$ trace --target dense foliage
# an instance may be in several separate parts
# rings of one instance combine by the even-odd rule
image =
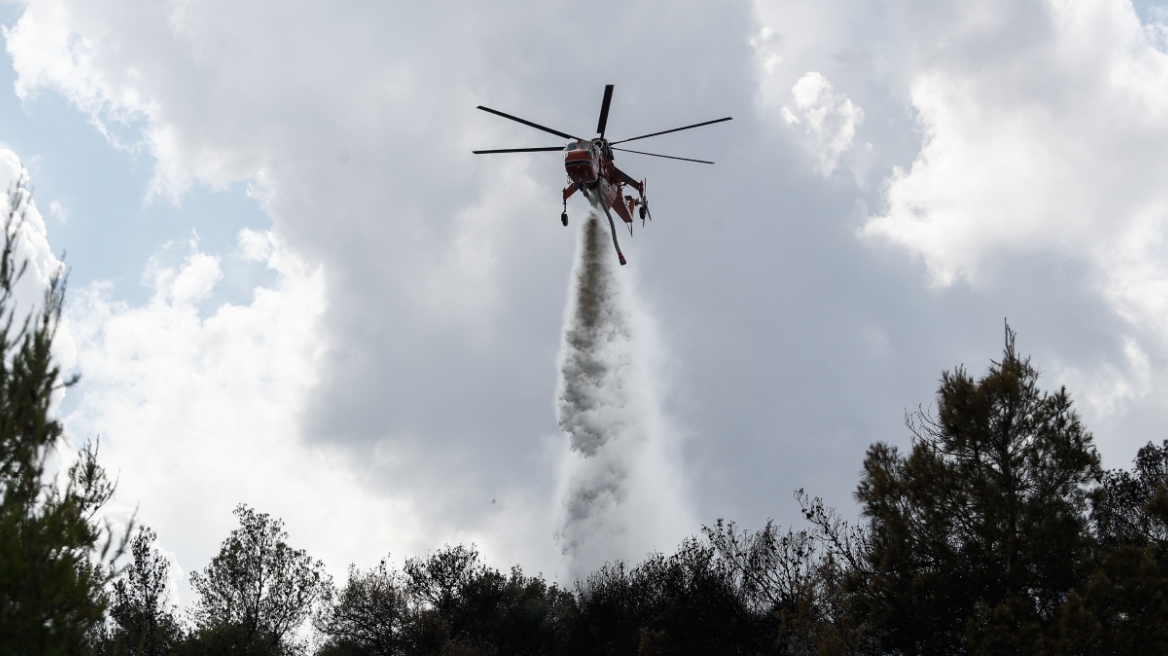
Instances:
[[[65,384],[50,355],[65,289],[58,276],[50,284],[41,307],[26,320],[17,319],[12,289],[20,274],[14,252],[26,192],[12,193],[0,263],[0,653],[5,654],[423,656],[661,655],[1008,654],[1168,654],[1168,441],[1141,449],[1131,470],[1105,471],[1066,391],[1042,392],[1036,369],[1015,351],[1014,334],[1007,328],[1004,355],[978,380],[960,368],[942,375],[934,412],[910,415],[907,452],[883,442],[869,447],[856,491],[860,521],[852,523],[801,490],[795,494],[806,522],[801,528],[745,530],[722,520],[682,543],[673,555],[653,554],[640,563],[613,562],[566,590],[516,567],[505,573],[486,565],[474,547],[448,546],[394,569],[386,559],[368,571],[351,566],[345,584],[335,587],[320,561],[292,546],[280,520],[242,505],[234,511],[239,523],[207,566],[189,577],[198,599],[184,616],[170,603],[171,571],[151,529],[139,527],[124,559],[117,538],[94,517],[113,492],[92,447],[85,447],[57,483],[49,466],[63,430],[51,412],[53,395]]]
[[[62,444],[63,427],[51,412],[54,394],[67,384],[53,360],[51,348],[59,323],[65,284],[60,272],[52,277],[39,308],[19,308],[13,290],[27,268],[15,255],[30,195],[18,186],[8,194],[3,244],[0,254],[0,654],[70,654],[81,649],[106,610],[105,586],[111,572],[110,565],[120,552],[116,536],[94,516],[113,494],[113,486],[97,462],[97,447],[83,446],[59,485],[53,478],[52,457]]]
[[[869,449],[857,495],[872,533],[865,571],[853,573],[850,583],[862,614],[881,629],[879,643],[889,652],[915,654],[1029,652],[1056,622],[1067,593],[1081,585],[1092,556],[1092,538],[1088,530],[1087,499],[1102,476],[1090,434],[1083,429],[1064,390],[1048,395],[1037,390],[1037,371],[1015,354],[1013,335],[1007,334],[1005,354],[982,380],[975,381],[960,368],[942,377],[936,417],[917,415],[912,421],[912,451],[902,457],[896,448],[879,443]]]
[[[130,543],[132,559],[120,578],[113,583],[109,609],[112,626],[102,637],[101,651],[111,653],[129,652],[145,656],[163,656],[170,653],[181,642],[183,633],[173,605],[169,603],[170,563],[155,547],[156,535],[149,527],[143,527]]]
[[[1168,443],[1143,447],[1132,470],[1105,471],[1066,391],[1042,392],[1035,367],[1015,353],[1014,334],[1007,329],[1004,355],[978,380],[959,368],[942,376],[934,413],[917,412],[909,417],[909,450],[878,442],[869,448],[856,492],[860,522],[847,522],[818,499],[797,491],[806,526],[749,531],[720,520],[669,555],[654,554],[638,564],[613,562],[566,590],[515,568],[506,574],[486,565],[473,547],[449,546],[394,570],[385,560],[366,572],[351,566],[345,584],[334,589],[318,562],[288,545],[280,522],[242,506],[235,511],[242,527],[231,533],[211,565],[191,579],[199,596],[185,637],[155,591],[166,570],[145,546],[154,535],[143,531],[133,543],[134,562],[114,587],[111,625],[127,654],[286,654],[314,652],[320,656],[762,654],[1168,654]],[[315,641],[306,632],[310,615]]]
[[[191,613],[196,629],[191,638],[192,643],[208,642],[215,647],[195,652],[281,653],[295,646],[294,633],[307,620],[318,603],[331,590],[331,583],[320,560],[314,560],[302,550],[290,547],[281,521],[240,504],[234,512],[240,524],[223,543],[219,553],[204,570],[191,575],[191,584],[200,597]]]

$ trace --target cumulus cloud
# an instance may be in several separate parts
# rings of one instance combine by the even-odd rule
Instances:
[[[1119,275],[1125,261],[1149,265],[1146,248],[1158,236],[1167,198],[1160,183],[1168,167],[1162,156],[1168,146],[1168,131],[1163,120],[1168,108],[1168,57],[1149,42],[1130,4],[1109,0],[1080,3],[1043,2],[1046,28],[1029,40],[1001,44],[1008,50],[993,66],[962,66],[956,53],[929,64],[914,81],[911,98],[924,134],[923,148],[909,170],[897,170],[887,184],[888,211],[873,218],[864,230],[869,236],[885,238],[922,256],[939,284],[947,285],[962,277],[976,279],[980,266],[994,253],[1059,253],[1092,260],[1111,275]],[[953,49],[981,47],[981,40],[973,36],[953,42]],[[956,35],[977,18],[972,11],[952,31]]]
[[[754,50],[757,61],[763,73],[770,75],[774,73],[776,66],[782,63],[783,59],[776,49],[776,32],[768,26],[763,26],[754,37],[748,41]]]
[[[1135,339],[1128,337],[1123,340],[1122,358],[1118,363],[1104,362],[1089,368],[1063,360],[1054,362],[1052,369],[1058,380],[1065,382],[1069,389],[1076,390],[1075,399],[1095,417],[1110,418],[1127,410],[1132,400],[1147,396],[1157,384],[1162,384],[1153,368],[1153,364],[1148,354]]]
[[[107,286],[84,289],[70,319],[84,328],[82,406],[70,417],[71,431],[105,435],[113,469],[122,472],[121,502],[143,499],[142,514],[189,569],[202,565],[228,527],[230,504],[243,500],[285,517],[294,536],[312,534],[310,550],[334,563],[389,548],[409,556],[444,540],[477,539],[488,552],[535,569],[557,560],[537,557],[556,527],[544,519],[564,496],[553,497],[555,450],[539,437],[556,430],[551,405],[565,278],[571,265],[571,233],[558,228],[560,167],[554,158],[472,158],[469,148],[525,142],[540,136],[472,111],[480,101],[573,131],[591,129],[603,83],[618,83],[610,130],[633,135],[736,111],[747,72],[742,8],[713,6],[672,13],[664,5],[611,5],[641,18],[613,26],[602,7],[593,20],[556,5],[505,14],[468,2],[457,8],[365,7],[360,13],[288,3],[275,16],[269,3],[237,3],[232,12],[201,3],[76,2],[32,1],[7,38],[23,97],[56,91],[87,113],[117,147],[144,151],[156,159],[153,194],[177,200],[199,186],[245,181],[273,221],[273,230],[244,232],[240,254],[255,261],[287,253],[313,274],[282,268],[277,287],[259,290],[251,304],[216,305],[213,291],[228,281],[224,255],[181,244],[150,262],[144,277],[154,296],[144,307],[121,304]],[[626,440],[602,458],[607,465],[629,461],[628,502],[610,519],[632,531],[607,552],[634,557],[651,547],[665,548],[698,525],[685,511],[661,513],[656,496],[676,483],[665,463],[677,454],[649,438]],[[652,175],[664,215],[680,219],[660,237],[690,234],[683,226],[703,224],[686,199],[710,197],[684,173],[628,155],[630,173]],[[591,43],[562,39],[564,24],[589,32],[588,19],[614,44],[598,54]],[[712,146],[694,151],[717,153],[725,134],[694,132],[672,138]],[[563,85],[564,61],[586,62],[579,85]],[[629,244],[630,255],[650,261],[654,241]],[[638,329],[640,358],[652,353],[653,333]],[[322,509],[329,501],[346,510],[326,517]],[[681,62],[685,75],[661,75]],[[309,331],[309,307],[320,313]],[[572,471],[570,452],[558,462]],[[310,355],[326,345],[328,357]]]
[[[1168,7],[1160,6],[1151,6],[1147,8],[1149,16],[1144,25],[1144,29],[1150,42],[1162,51],[1168,51]]]
[[[417,522],[408,505],[383,497],[362,484],[341,455],[304,443],[296,412],[316,380],[316,363],[323,353],[315,332],[325,309],[322,271],[297,260],[279,247],[270,234],[243,232],[241,244],[254,257],[261,242],[266,244],[266,264],[277,270],[276,286],[256,289],[248,305],[219,305],[205,317],[200,307],[222,276],[219,258],[199,251],[195,242],[180,261],[170,266],[156,258],[146,274],[154,295],[145,306],[133,307],[110,298],[108,284],[95,284],[72,292],[65,324],[77,342],[80,402],[64,419],[73,439],[102,436],[102,461],[120,479],[116,503],[124,508],[141,507],[138,520],[157,527],[163,543],[176,551],[187,565],[202,563],[230,528],[230,508],[241,502],[285,518],[297,540],[338,570],[351,560],[370,561],[383,553]],[[382,517],[397,528],[363,522],[370,513]],[[336,540],[359,526],[366,545],[357,536]]]
[[[946,32],[929,38],[946,42],[944,55],[925,60],[911,85],[911,97],[923,136],[922,149],[909,169],[897,169],[887,181],[887,210],[868,221],[862,234],[906,248],[926,262],[933,285],[948,286],[960,280],[983,285],[1007,259],[1043,257],[1083,263],[1090,270],[1088,283],[1128,325],[1129,341],[1124,348],[1128,381],[1109,383],[1090,393],[1099,409],[1115,408],[1116,397],[1141,396],[1149,391],[1144,351],[1160,362],[1168,355],[1168,267],[1162,248],[1168,223],[1168,157],[1168,54],[1158,48],[1150,28],[1141,24],[1130,4],[1117,0],[1092,0],[1088,2],[1019,3],[992,20],[969,7]],[[999,40],[999,53],[978,67],[966,64],[980,54],[990,34],[1004,31],[1011,20],[1032,25],[1023,37]],[[1099,370],[1098,381],[1115,378]]]
[[[754,39],[758,99],[765,117],[778,126],[783,105],[793,110],[790,88],[805,71],[818,71],[864,110],[863,140],[873,142],[866,176],[856,176],[860,212],[843,220],[879,258],[898,253],[926,271],[925,286],[945,315],[1008,318],[1024,339],[1046,350],[1035,356],[1051,366],[1048,384],[1068,384],[1107,449],[1133,450],[1168,408],[1159,401],[1168,385],[1162,373],[1168,354],[1162,298],[1165,140],[1164,9],[1120,0],[1073,3],[1056,0],[996,0],[990,3],[838,2],[803,4],[755,0],[756,26],[768,28]],[[856,145],[841,161],[858,154]]]
[[[657,222],[624,244],[640,273],[635,291],[652,304],[670,348],[670,396],[658,389],[657,407],[695,436],[680,445],[697,518],[798,519],[790,489],[811,486],[846,508],[864,445],[897,434],[903,409],[929,399],[938,369],[995,354],[1003,315],[1056,366],[1049,382],[1098,381],[1082,398],[1112,416],[1133,416],[1132,399],[1156,397],[1163,385],[1161,236],[1162,103],[1160,22],[1141,25],[1120,1],[855,2],[694,4],[682,13],[663,1],[603,2],[588,17],[555,2],[506,13],[481,3],[339,6],[242,0],[229,12],[206,2],[32,0],[6,35],[22,97],[58,92],[93,119],[116,147],[142,152],[154,166],[154,196],[172,199],[242,181],[272,221],[271,229],[246,232],[232,255],[178,243],[145,268],[153,299],[143,307],[123,305],[109,289],[85,289],[86,347],[99,354],[78,395],[100,390],[75,419],[106,433],[177,435],[184,450],[200,440],[184,421],[213,434],[219,459],[202,454],[189,486],[223,507],[249,493],[248,471],[225,454],[236,444],[284,489],[295,476],[368,510],[332,535],[339,555],[407,544],[409,555],[449,540],[478,540],[492,556],[548,571],[559,559],[551,534],[565,527],[570,482],[600,481],[602,471],[622,472],[625,481],[657,481],[618,464],[665,459],[585,457],[559,436],[553,398],[573,233],[558,226],[561,167],[553,153],[475,158],[471,148],[554,145],[559,141],[472,109],[481,103],[571,132],[592,130],[604,83],[617,83],[609,131],[616,138],[733,114],[730,125],[661,136],[657,152],[713,158],[714,168],[620,154],[631,175],[650,178]],[[154,471],[152,438],[121,439],[123,500],[141,494],[143,512],[197,505]],[[179,512],[160,532],[189,568],[201,565],[232,518],[222,507],[185,534]],[[229,306],[216,301],[238,257],[253,263],[292,258],[265,293]],[[275,506],[293,529],[318,521],[321,504]],[[271,412],[272,430],[234,418],[237,396]],[[145,336],[135,351],[102,326],[116,328]],[[580,34],[604,33],[609,47],[566,37],[566,24]],[[122,358],[153,387],[118,376]],[[147,409],[138,427],[122,395]],[[917,261],[931,269],[935,288],[922,286]],[[1150,408],[1144,425],[1153,427],[1168,409]],[[316,458],[323,474],[304,471],[302,458]],[[156,343],[153,333],[173,334],[178,344]],[[89,209],[66,204],[78,224]],[[657,539],[635,538],[629,554]],[[254,342],[246,354],[224,345]]]
[[[0,210],[0,217],[7,217],[12,210],[11,203],[16,200],[19,223],[14,245],[13,255],[17,266],[26,266],[23,276],[16,281],[12,296],[14,316],[17,323],[39,311],[42,307],[45,292],[53,278],[66,274],[64,263],[52,252],[47,227],[31,191],[32,184],[28,172],[14,151],[0,147]],[[54,355],[62,370],[68,372],[75,365],[76,347],[68,327],[59,330],[54,346]],[[64,393],[59,391],[56,400],[60,401]]]
[[[0,148],[0,193],[4,194],[0,200],[0,211],[5,218],[12,211],[11,202],[15,197],[21,224],[16,239],[14,253],[17,263],[27,263],[26,275],[19,281],[14,293],[18,305],[28,308],[38,307],[47,285],[53,276],[62,273],[62,263],[53,253],[49,242],[47,227],[33,196],[28,172],[15,152],[6,148]]]
[[[116,34],[102,33],[78,34],[73,24],[74,13],[66,2],[46,2],[28,6],[17,26],[3,28],[8,51],[19,74],[15,88],[16,95],[27,102],[42,89],[52,89],[63,94],[73,103],[88,114],[95,126],[117,147],[129,150],[139,147],[142,142],[134,135],[129,142],[123,139],[117,127],[156,116],[157,107],[134,83],[137,77],[137,71],[104,67],[113,52],[123,48]]]
[[[815,160],[815,170],[826,178],[837,168],[841,157],[852,147],[858,125],[863,122],[865,112],[845,95],[835,90],[827,79],[819,72],[808,72],[797,81],[791,90],[794,99],[793,108],[785,106],[781,109],[784,120],[798,132],[804,145]]]
[[[314,273],[279,267],[280,287],[259,289],[251,305],[221,305],[214,293],[229,281],[223,254],[173,246],[147,266],[143,278],[154,294],[147,306],[125,306],[107,286],[87,289],[71,320],[85,327],[84,404],[73,418],[77,430],[108,433],[122,470],[124,499],[140,494],[175,508],[190,499],[153,472],[150,433],[181,435],[184,450],[204,431],[220,434],[223,444],[256,441],[273,452],[289,450],[289,472],[313,449],[337,446],[351,479],[428,517],[416,533],[407,520],[395,530],[432,548],[448,540],[477,540],[485,550],[538,568],[557,563],[547,492],[556,484],[545,436],[557,430],[550,404],[565,278],[571,265],[572,239],[557,224],[562,167],[553,156],[474,158],[470,148],[540,139],[540,135],[473,110],[481,102],[575,131],[591,128],[602,87],[616,63],[628,63],[619,45],[598,54],[590,43],[562,39],[563,26],[582,20],[571,7],[544,6],[537,12],[500,12],[483,4],[337,7],[308,3],[240,2],[229,12],[201,2],[145,3],[134,1],[30,0],[5,36],[21,99],[56,92],[86,114],[115,147],[146,155],[155,167],[149,196],[181,204],[184,195],[243,182],[272,221],[271,230],[243,233],[240,258],[292,257]],[[711,29],[710,16],[739,16],[744,11],[712,7],[612,27],[602,9],[590,20],[615,43],[660,43],[621,75],[611,128],[631,135],[695,120],[694,84],[709,86],[698,98],[726,98],[744,52],[716,47],[742,35],[735,21]],[[191,466],[190,490],[209,490],[208,479],[245,477],[242,466],[221,449],[207,449]],[[183,552],[187,565],[198,564],[230,515],[219,507],[203,538],[184,532],[198,548]],[[564,60],[592,62],[574,96],[563,85]],[[692,62],[684,81],[655,72],[685,54]],[[286,321],[305,326],[307,308],[328,307],[313,329],[277,330]],[[315,511],[285,508],[290,527]],[[371,500],[363,516],[397,517]],[[120,333],[174,335],[172,340],[122,338]],[[261,418],[242,420],[248,398]],[[251,478],[277,474],[283,466],[274,463]],[[252,358],[228,345],[252,343]],[[306,356],[309,345],[327,350],[327,357]],[[135,424],[129,407],[141,407],[146,416]],[[159,510],[178,531],[177,512]],[[710,100],[697,118],[722,108]]]
[[[873,171],[882,176],[884,163],[899,150],[887,127],[898,123],[898,117],[887,112],[901,110],[902,104],[890,82],[888,54],[897,50],[884,42],[890,31],[887,27],[888,17],[876,3],[792,3],[756,0],[751,4],[759,29],[749,40],[754,55],[757,109],[763,121],[792,135],[792,141],[810,157],[810,169],[826,179],[840,169],[850,172],[857,186],[867,191]],[[856,137],[869,112],[870,104],[882,122],[881,129],[865,131],[862,140]]]

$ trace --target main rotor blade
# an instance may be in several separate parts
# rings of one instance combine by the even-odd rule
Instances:
[[[713,120],[659,132],[652,133],[613,142],[609,142],[613,145],[626,142],[665,134],[694,128],[732,120],[732,116],[719,119]]]
[[[610,84],[606,85],[600,114],[598,123],[597,132],[602,139],[605,133],[614,86]]]
[[[627,149],[613,147],[614,150],[664,158],[700,163],[707,164],[714,164],[714,162],[709,161],[673,156],[651,153]]]
[[[486,154],[509,153],[538,152],[545,152],[560,151],[564,150],[564,146],[558,146],[554,147],[544,147],[524,148],[504,149],[480,150],[472,151],[473,154]]]
[[[567,139],[582,140],[578,137],[546,127],[487,107],[481,105],[476,108],[517,122]]]

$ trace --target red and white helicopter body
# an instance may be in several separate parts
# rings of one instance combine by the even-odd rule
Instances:
[[[643,222],[647,218],[651,219],[645,194],[645,180],[637,181],[614,165],[614,150],[671,159],[707,164],[714,164],[708,161],[616,148],[616,144],[732,120],[728,117],[611,142],[604,137],[614,85],[606,85],[597,131],[600,135],[592,140],[584,139],[482,106],[479,109],[570,140],[566,146],[485,150],[472,151],[477,154],[562,151],[569,185],[563,190],[564,212],[560,215],[563,226],[568,224],[566,205],[568,198],[579,190],[591,203],[604,211],[609,221],[614,244],[620,262],[623,266],[627,262],[620,249],[612,214],[613,210],[628,227],[631,235],[634,215],[637,211]],[[624,194],[625,186],[637,191],[637,198]]]

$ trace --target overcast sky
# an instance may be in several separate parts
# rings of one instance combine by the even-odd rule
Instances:
[[[101,436],[103,460],[120,480],[114,514],[138,513],[185,572],[204,566],[234,523],[230,509],[240,501],[284,519],[293,540],[341,574],[350,561],[367,568],[388,552],[397,560],[452,542],[474,541],[499,568],[515,563],[562,581],[568,576],[556,533],[564,505],[566,440],[556,421],[557,366],[578,232],[559,225],[563,165],[558,154],[474,156],[475,148],[561,145],[557,138],[474,110],[481,104],[590,137],[606,82],[616,86],[607,136],[619,138],[730,115],[735,121],[639,142],[645,150],[718,161],[713,167],[619,153],[619,166],[647,182],[655,222],[621,242],[631,263],[617,272],[638,306],[673,465],[657,512],[674,518],[637,547],[667,549],[720,516],[756,528],[770,517],[797,524],[796,488],[821,496],[848,515],[865,447],[876,439],[907,445],[904,412],[931,403],[941,371],[963,364],[977,375],[1000,353],[1006,317],[1051,389],[1067,385],[1109,467],[1128,466],[1139,445],[1163,439],[1168,410],[1168,8],[1118,0],[714,2],[641,1],[480,3],[31,0],[2,6],[7,63],[0,67],[0,134],[12,178],[25,166],[43,222],[37,258],[66,252],[72,275],[61,357],[84,376],[60,406],[74,443]],[[574,197],[568,214],[582,221],[586,201]]]

